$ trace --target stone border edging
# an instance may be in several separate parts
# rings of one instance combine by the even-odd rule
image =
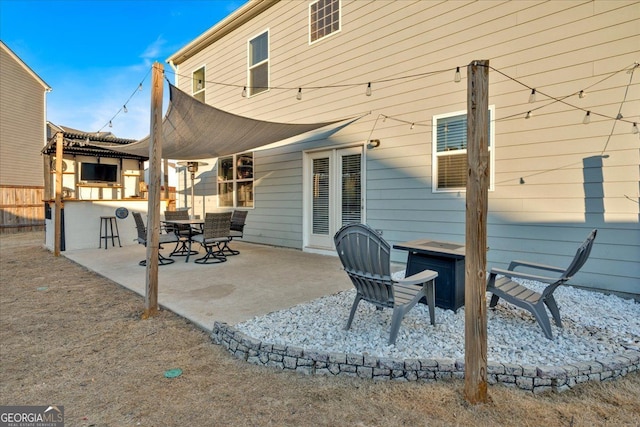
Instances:
[[[252,364],[299,372],[308,375],[345,376],[376,380],[425,381],[440,381],[464,378],[464,361],[447,358],[398,360],[358,354],[330,353],[290,346],[266,343],[253,338],[225,323],[216,321],[211,332],[212,342],[223,346],[237,358]],[[489,384],[500,384],[530,391],[536,394],[552,391],[558,393],[571,389],[579,384],[591,381],[609,381],[640,369],[640,351],[629,349],[622,353],[592,362],[578,362],[561,366],[548,366],[520,365],[492,362],[488,363],[487,379]]]

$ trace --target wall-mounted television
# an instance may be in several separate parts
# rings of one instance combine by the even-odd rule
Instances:
[[[85,181],[113,182],[117,182],[117,176],[118,166],[113,164],[85,163],[81,163],[80,176],[80,180]]]

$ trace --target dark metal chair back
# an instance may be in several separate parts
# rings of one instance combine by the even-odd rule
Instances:
[[[244,228],[248,211],[240,210],[234,210],[231,217],[231,222],[230,229],[234,231],[238,231],[242,233]]]
[[[232,212],[221,212],[219,213],[206,213],[203,231],[204,239],[219,238],[228,237],[230,233],[231,219]]]
[[[170,211],[166,210],[164,214],[166,220],[189,220],[189,214],[187,210],[181,211]],[[177,226],[170,224],[165,224],[165,232],[186,232],[183,234],[188,234],[190,227],[189,225],[177,225]]]
[[[136,226],[138,238],[137,237],[138,243],[142,244],[146,246],[147,238],[146,227],[142,218],[142,215],[138,212],[131,212],[134,219]]]

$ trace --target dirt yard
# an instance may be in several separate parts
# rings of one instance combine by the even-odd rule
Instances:
[[[490,386],[491,403],[475,406],[467,405],[462,395],[463,383],[459,381],[436,383],[377,383],[363,380],[302,376],[250,365],[237,360],[220,347],[212,344],[207,333],[167,310],[152,319],[141,320],[144,299],[118,285],[42,248],[42,232],[0,236],[0,405],[64,405],[66,426],[447,426],[451,425],[472,426],[502,425],[509,426],[640,426],[640,374],[634,373],[622,379],[602,384],[587,384],[567,393],[536,396],[526,392],[501,386]],[[165,371],[176,368],[182,369],[182,376],[170,379],[164,377]]]

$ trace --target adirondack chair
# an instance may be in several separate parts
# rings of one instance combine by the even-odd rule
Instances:
[[[496,268],[492,268],[490,272],[487,287],[487,291],[492,293],[490,308],[494,308],[501,297],[508,302],[531,312],[543,330],[545,336],[549,339],[553,339],[550,321],[545,306],[549,309],[557,326],[563,328],[558,307],[554,298],[553,293],[560,285],[564,284],[574,276],[586,262],[590,254],[598,229],[594,229],[578,249],[573,260],[567,268],[558,267],[517,260],[512,261],[507,270]],[[512,280],[512,278],[520,278],[533,280],[549,284],[540,294]],[[513,271],[520,266],[536,270],[543,270],[560,273],[560,277],[549,277]]]
[[[203,233],[193,237],[192,240],[199,243],[205,248],[206,252],[205,256],[197,259],[193,262],[201,264],[208,264],[225,262],[227,259],[222,250],[223,245],[229,241],[231,218],[232,212],[221,212],[219,213],[206,213],[204,222]]]
[[[147,232],[146,227],[142,218],[141,214],[137,212],[132,212],[136,226],[138,238],[137,236],[137,242],[147,247]],[[173,233],[161,233],[159,237],[159,244],[174,243],[180,239]],[[165,265],[173,263],[175,260],[164,257],[159,251],[158,253],[158,261],[159,265]],[[139,262],[139,265],[146,266],[146,259]]]
[[[360,224],[350,224],[341,228],[334,236],[335,246],[345,271],[350,278],[357,291],[345,329],[350,329],[359,301],[364,300],[375,305],[377,309],[392,308],[393,312],[389,340],[389,344],[395,344],[400,325],[406,313],[412,309],[421,299],[425,298],[429,309],[431,325],[435,325],[435,279],[439,273],[430,270],[426,270],[403,279],[394,279],[391,274],[390,267],[390,246],[377,232],[366,225]]]

